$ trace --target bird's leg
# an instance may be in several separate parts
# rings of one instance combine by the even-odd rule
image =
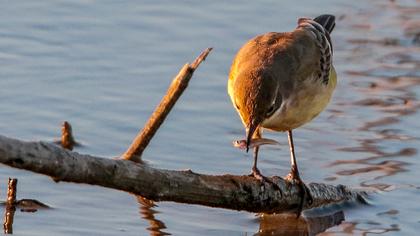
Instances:
[[[301,200],[298,209],[297,213],[297,217],[299,217],[302,211],[305,201],[307,201],[309,205],[311,205],[313,201],[313,199],[308,188],[303,182],[300,177],[297,165],[294,149],[293,139],[292,132],[290,129],[288,132],[288,138],[290,150],[291,158],[291,169],[290,173],[286,176],[286,184],[287,182],[290,188],[290,184],[294,183],[298,185],[300,189],[300,194]]]
[[[253,162],[252,171],[250,175],[254,177],[260,181],[264,182],[265,180],[265,176],[262,175],[257,167],[257,163],[258,157],[259,147],[254,147],[253,154],[254,154],[254,158]]]
[[[254,156],[252,170],[250,176],[256,177],[255,178],[262,182],[264,182],[266,178],[262,175],[257,167],[258,156],[259,150],[259,146],[255,146],[253,150],[253,158]],[[260,138],[262,137],[260,128],[258,128],[253,135],[253,138]]]
[[[255,146],[257,147],[254,147],[253,152],[254,156],[252,170],[251,174],[249,176],[253,177],[260,181],[262,184],[267,183],[268,183],[272,184],[274,188],[278,190],[282,194],[281,190],[279,186],[273,182],[268,178],[262,175],[258,168],[257,167],[257,163],[259,151],[259,146]],[[262,138],[261,129],[262,128],[258,128],[255,132],[253,136],[254,139]]]

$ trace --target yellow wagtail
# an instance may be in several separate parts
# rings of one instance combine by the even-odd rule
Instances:
[[[246,129],[247,149],[252,138],[261,138],[263,128],[276,131],[287,131],[291,157],[291,170],[286,178],[289,183],[293,181],[300,186],[301,201],[297,212],[299,216],[306,198],[311,205],[312,198],[308,189],[300,178],[295,156],[292,134],[292,130],[310,121],[315,117],[327,106],[336,85],[336,73],[332,64],[332,47],[330,35],[335,25],[335,17],[331,15],[322,15],[314,19],[306,18],[300,18],[296,29],[291,32],[280,33],[272,32],[260,35],[248,41],[238,52],[231,67],[228,84],[228,92],[232,102],[239,114]],[[267,180],[257,168],[258,146],[254,148],[254,161],[252,169],[252,175],[261,181]]]

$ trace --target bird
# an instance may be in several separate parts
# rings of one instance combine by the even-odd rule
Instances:
[[[307,17],[299,18],[295,29],[290,32],[269,32],[252,38],[241,47],[233,60],[229,75],[227,89],[232,103],[238,113],[245,128],[247,145],[245,149],[248,153],[250,141],[256,138],[262,138],[262,133],[264,129],[281,132],[287,132],[290,151],[291,169],[285,179],[289,186],[293,183],[299,186],[300,203],[297,210],[298,218],[302,211],[305,202],[311,206],[313,199],[308,188],[301,179],[297,165],[292,131],[297,128],[309,122],[321,113],[330,101],[337,83],[337,75],[333,65],[333,48],[330,36],[335,26],[335,15],[325,14],[312,19]],[[266,177],[262,175],[257,166],[259,148],[257,145],[252,152],[254,157],[251,176],[263,182],[268,181]]]

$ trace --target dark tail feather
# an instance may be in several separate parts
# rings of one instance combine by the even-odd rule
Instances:
[[[320,15],[313,20],[320,24],[331,34],[335,26],[335,17],[334,15],[324,14],[325,15]]]

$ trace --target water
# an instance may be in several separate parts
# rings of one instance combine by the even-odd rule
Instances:
[[[123,153],[151,113],[175,75],[184,63],[191,61],[205,48],[212,46],[214,50],[196,72],[188,88],[143,155],[145,160],[154,167],[172,169],[191,169],[198,173],[217,174],[244,174],[250,172],[251,156],[231,147],[231,141],[244,136],[243,128],[226,93],[227,76],[233,55],[248,38],[269,31],[287,31],[295,28],[297,17],[331,13],[339,17],[333,35],[335,65],[339,75],[339,83],[333,99],[327,110],[311,123],[295,131],[295,143],[301,172],[306,182],[322,182],[374,189],[379,192],[371,197],[369,206],[351,205],[334,214],[345,219],[340,225],[328,229],[325,235],[363,235],[367,233],[393,235],[414,235],[420,226],[418,198],[420,190],[419,161],[419,115],[420,53],[419,42],[414,40],[420,28],[420,3],[414,0],[398,1],[304,1],[297,3],[291,0],[250,2],[232,1],[145,1],[138,3],[123,1],[28,1],[0,2],[0,134],[21,139],[51,141],[59,137],[61,121],[71,121],[76,138],[84,145],[75,151],[111,158]],[[1,199],[5,197],[4,191],[8,176],[19,178],[18,198],[35,198],[54,208],[33,213],[16,212],[13,232],[17,235],[157,235],[167,233],[174,235],[252,235],[261,230],[261,234],[285,231],[284,216],[260,218],[250,213],[166,202],[153,206],[127,193],[93,186],[64,183],[57,184],[47,177],[0,166]],[[286,134],[268,133],[267,137],[283,142],[281,149],[263,148],[259,164],[262,172],[267,175],[286,175],[289,169]],[[312,227],[331,221],[328,217],[323,221],[312,220]]]

